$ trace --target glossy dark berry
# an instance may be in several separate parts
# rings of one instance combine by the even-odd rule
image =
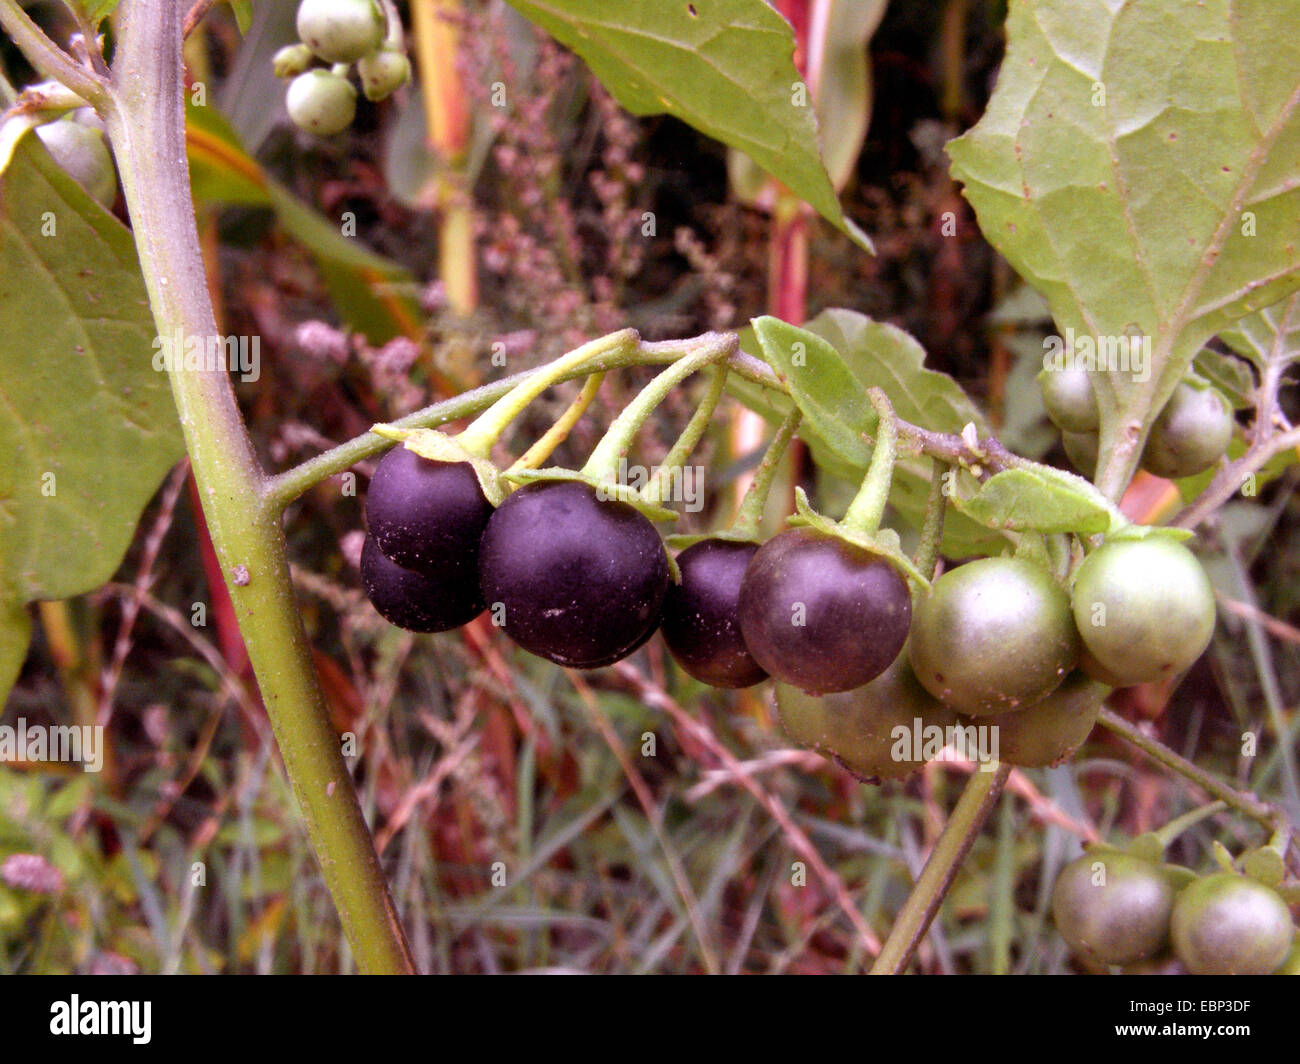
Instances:
[[[363,546],[360,565],[362,584],[368,598],[379,613],[394,625],[415,632],[434,632],[447,631],[463,625],[483,611],[484,604],[479,588],[476,573],[464,574],[457,580],[435,579],[402,567],[385,556],[372,536],[367,536]]]
[[[450,463],[427,460],[401,445],[389,451],[378,464],[368,490],[366,505],[367,529],[385,555],[398,564],[436,579],[469,580],[472,573],[476,580],[479,543],[494,509],[483,493],[473,469],[467,462]]]
[[[663,637],[676,661],[694,678],[717,688],[744,688],[760,682],[768,675],[748,651],[741,633],[738,612],[741,582],[748,564],[759,548],[758,544],[712,539],[692,544],[677,557],[682,582],[671,586],[665,601],[662,624]]]
[[[1106,964],[1127,964],[1162,953],[1168,945],[1171,913],[1175,902],[1175,888],[1159,866],[1128,853],[1095,848],[1064,867],[1052,891],[1052,913],[1059,932],[1075,953]]]
[[[911,617],[911,600],[907,582],[892,564],[878,555],[834,537],[798,527],[778,534],[760,548],[750,563],[741,585],[739,613],[744,641],[758,664],[774,677],[813,695],[856,689],[880,675],[897,656],[906,641]]]
[[[511,494],[492,516],[482,539],[479,558],[481,585],[495,621],[522,648],[564,666],[593,669],[620,660],[646,641],[657,628],[670,582],[667,554],[658,532],[646,517],[624,502],[600,500],[594,487],[575,481],[532,483]]]

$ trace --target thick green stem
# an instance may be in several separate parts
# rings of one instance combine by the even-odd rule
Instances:
[[[657,503],[661,502],[665,491],[674,483],[676,470],[694,450],[711,419],[724,390],[727,374],[726,367],[715,367],[710,368],[711,379],[708,390],[687,425],[664,458],[656,475],[642,491],[642,497],[649,502]]]
[[[873,388],[867,393],[878,414],[876,440],[867,473],[859,492],[852,502],[841,524],[850,531],[872,535],[878,530],[888,500],[897,450],[898,428],[892,405],[883,391],[878,388]]]
[[[202,506],[285,767],[304,816],[311,841],[359,967],[366,972],[409,972],[414,967],[320,689],[291,584],[279,511],[264,494],[265,482],[224,370],[190,370],[173,367],[169,377]],[[161,336],[218,337],[201,257],[186,160],[181,50],[183,10],[177,0],[128,0],[122,6],[107,119],[156,326]]]
[[[903,974],[917,947],[925,935],[975,838],[1002,792],[1011,770],[1011,765],[1002,764],[987,772],[984,765],[972,773],[961,796],[874,963],[870,975]]]
[[[767,449],[742,500],[732,524],[734,532],[758,539],[770,491],[782,459],[801,421],[801,410],[794,405],[791,411],[782,422]]]
[[[669,368],[656,376],[616,418],[594,450],[582,471],[584,475],[611,482],[616,480],[620,460],[625,456],[641,427],[670,391],[690,375],[736,351],[738,341],[734,334],[713,333],[704,335],[681,346],[686,353]]]

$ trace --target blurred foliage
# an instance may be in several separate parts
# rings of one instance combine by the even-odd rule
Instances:
[[[426,971],[842,972],[860,970],[870,955],[843,905],[883,937],[966,779],[960,765],[934,764],[905,784],[866,787],[817,755],[787,748],[764,685],[735,695],[703,688],[676,669],[657,638],[623,666],[577,677],[515,651],[483,620],[456,635],[416,637],[383,624],[358,591],[359,491],[337,477],[295,503],[285,519],[302,618],[419,966]],[[631,323],[652,339],[736,326],[767,309],[768,217],[728,198],[726,150],[671,118],[626,116],[574,58],[538,36],[522,52],[499,3],[467,8],[464,88],[484,145],[472,163],[480,303],[470,314],[453,313],[438,275],[439,213],[386,188],[394,132],[418,105],[414,93],[361,109],[355,130],[332,142],[293,133],[248,54],[279,47],[271,5],[255,5],[247,46],[228,10],[215,9],[192,44],[222,87],[204,116],[192,114],[191,159],[223,331],[262,337],[263,376],[235,387],[256,444],[278,469],[477,380],[539,364],[586,337]],[[3,723],[106,720],[111,756],[99,774],[0,764],[0,971],[333,972],[351,963],[283,776],[235,633],[216,596],[189,495],[153,502],[113,584],[70,603],[63,632],[43,610]],[[1002,52],[1000,4],[892,4],[870,42],[871,124],[842,201],[875,241],[874,258],[829,224],[812,223],[808,315],[843,306],[907,330],[925,347],[927,367],[949,374],[982,403],[1009,447],[1066,465],[1034,384],[1049,316],[982,239],[949,174],[941,145],[980,117]],[[1300,515],[1294,470],[1283,470],[1253,498],[1236,500],[1203,535],[1205,559],[1223,603],[1215,644],[1175,689],[1144,687],[1118,693],[1112,704],[1200,764],[1298,814],[1296,755],[1300,725]],[[1072,764],[1017,774],[967,861],[917,962],[932,972],[1077,971],[1047,915],[1051,882],[1087,835],[1123,841],[1192,808],[1199,798],[1099,730]],[[725,405],[695,459],[707,469],[708,505],[679,522],[681,532],[719,527],[729,520],[733,484],[758,458],[730,452]],[[1169,858],[1208,869],[1212,839],[1237,852],[1263,841],[1257,826],[1220,813],[1180,837]],[[613,376],[556,459],[577,465],[646,374]],[[805,465],[779,485],[768,526],[774,528],[798,480],[828,512],[847,501],[841,471]],[[693,409],[689,388],[672,397],[639,442],[647,466],[661,458]],[[567,406],[572,387],[537,402],[503,445],[516,455]],[[392,281],[411,318],[397,328],[376,309],[368,264]],[[496,112],[477,70],[508,80],[510,107]],[[1267,736],[1256,759],[1241,756],[1244,730]],[[1289,383],[1279,401],[1288,418],[1300,415]],[[955,239],[942,235],[945,211],[960,220]],[[355,237],[339,235],[346,211],[356,220]],[[811,848],[834,878],[808,865]]]

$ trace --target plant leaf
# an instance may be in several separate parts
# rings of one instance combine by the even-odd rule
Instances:
[[[693,4],[675,0],[626,0],[615,5],[605,0],[510,0],[510,5],[581,56],[622,107],[637,115],[668,113],[747,155],[867,250],[871,242],[843,213],[822,162],[812,98],[793,62],[795,43],[792,27],[764,0],[701,0]]]
[[[0,452],[8,459],[0,468],[0,555],[6,570],[0,579],[16,602],[72,597],[102,585],[119,565],[145,506],[165,474],[184,454],[167,376],[153,368],[156,334],[130,233],[30,142],[20,143],[0,189],[0,334],[5,340],[0,364]]]
[[[1237,353],[1251,362],[1262,372],[1272,365],[1284,365],[1300,359],[1300,293],[1274,305],[1240,319],[1230,328],[1221,333],[1220,338]]]
[[[1111,526],[1111,514],[1097,501],[1063,483],[1050,481],[1027,470],[1011,469],[998,473],[982,484],[974,496],[964,502],[953,496],[953,502],[974,519],[992,528],[1001,528],[1013,531],[1035,531],[1043,533],[1074,533],[1089,535],[1105,532]]]
[[[20,672],[30,643],[31,633],[30,617],[24,605],[11,596],[0,593],[0,712],[2,712],[7,697]]]
[[[1097,479],[1112,495],[1122,489],[1137,460],[1148,427],[1205,341],[1241,316],[1278,301],[1300,286],[1300,186],[1293,173],[1300,146],[1300,70],[1293,35],[1278,32],[1279,5],[1261,0],[1208,0],[1191,6],[1179,0],[1025,0],[1009,7],[1007,54],[986,113],[976,127],[948,145],[954,176],[963,182],[984,234],[1048,300],[1059,329],[1109,344],[1129,336],[1150,341],[1150,374],[1116,371],[1097,376],[1103,462]],[[1125,431],[1132,422],[1143,428],[1135,439]],[[1293,0],[1280,7],[1296,14]]]
[[[924,367],[924,349],[904,331],[848,309],[824,310],[801,330],[773,318],[756,319],[752,330],[741,330],[742,349],[761,354],[789,383],[804,416],[798,435],[807,442],[820,469],[856,485],[865,474],[871,451],[865,439],[875,432],[876,415],[865,393],[874,385],[885,391],[900,418],[939,431],[958,433],[969,423],[983,436],[989,431],[983,415],[952,378]],[[889,504],[911,525],[919,529],[925,512],[932,462],[926,457],[900,456],[895,469]],[[1006,539],[957,512],[950,513],[945,524],[943,552],[952,559],[1001,552]],[[789,412],[790,404],[773,397],[769,390],[730,380],[728,387],[752,408],[777,424]],[[760,322],[768,343],[759,342]]]

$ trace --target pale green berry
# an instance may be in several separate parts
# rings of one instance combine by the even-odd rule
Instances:
[[[316,69],[297,76],[290,84],[286,97],[286,105],[292,121],[302,129],[323,136],[337,134],[350,126],[355,116],[356,108],[356,90],[346,78],[322,69]]]
[[[408,59],[403,53],[387,49],[382,49],[360,59],[357,64],[357,70],[361,79],[363,92],[370,101],[379,101],[385,99],[408,81],[411,73],[411,65]]]
[[[313,52],[307,45],[300,43],[283,47],[276,52],[272,59],[273,70],[276,77],[285,78],[297,76],[310,68],[313,58]]]
[[[92,126],[68,118],[36,127],[36,132],[54,161],[84,188],[90,196],[106,207],[111,207],[116,197],[117,189],[116,173],[103,133]]]
[[[353,63],[378,48],[383,38],[385,27],[384,17],[374,0],[302,0],[298,9],[296,23],[299,38],[323,61],[329,63]]]

